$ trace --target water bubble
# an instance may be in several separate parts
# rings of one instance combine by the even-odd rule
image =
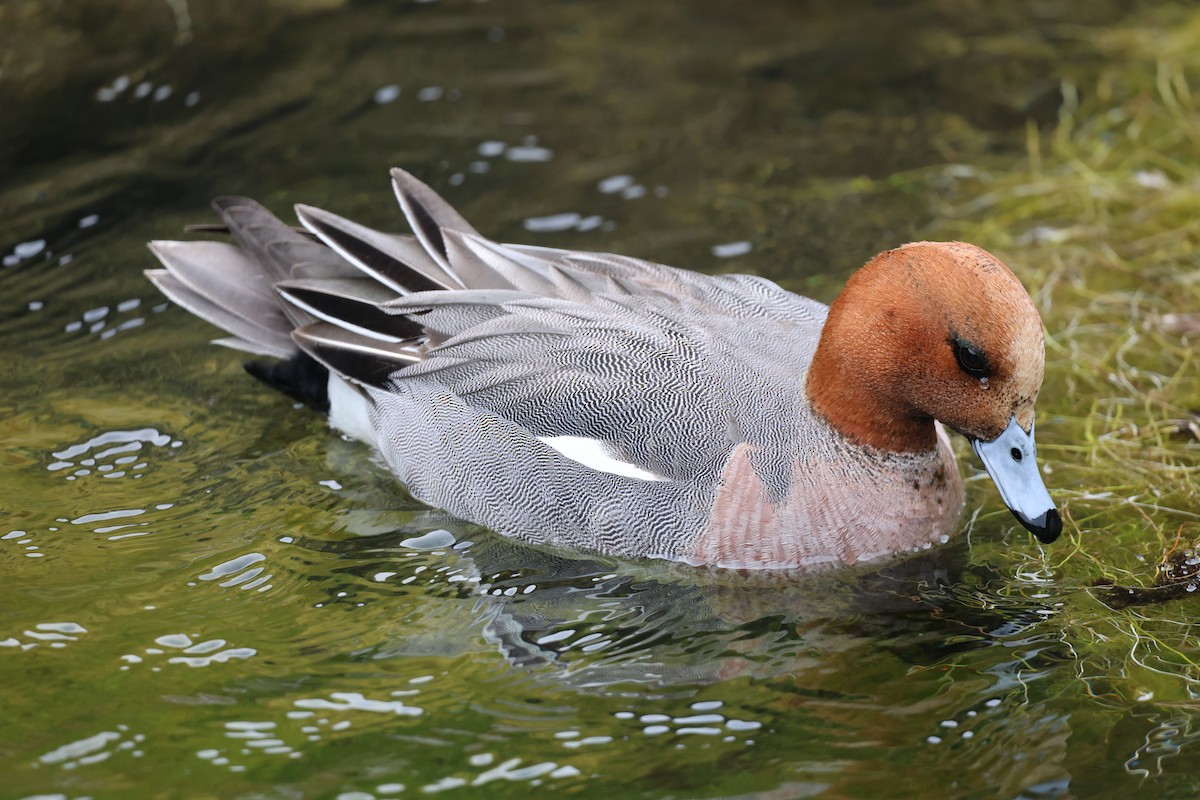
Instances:
[[[752,243],[748,241],[740,241],[730,243],[715,245],[712,248],[712,254],[717,257],[722,258],[729,258],[744,255],[750,252],[752,248]]]
[[[726,728],[737,731],[745,731],[756,730],[762,727],[762,723],[757,721],[751,720],[729,719],[725,724]]]
[[[523,222],[523,227],[528,231],[536,233],[565,231],[575,228],[583,219],[580,214],[573,212],[562,213],[540,217],[527,218]]]
[[[394,84],[390,84],[377,89],[374,94],[373,98],[376,103],[382,105],[394,102],[401,95],[401,86]]]
[[[509,148],[505,151],[505,156],[508,160],[516,162],[532,163],[539,162],[547,162],[551,160],[553,156],[553,152],[547,148],[536,146],[517,146]]]
[[[25,259],[30,258],[39,254],[45,249],[46,243],[44,239],[25,241],[14,246],[13,254],[21,259]]]
[[[632,186],[634,182],[633,176],[628,175],[617,175],[601,180],[597,186],[597,190],[602,193],[607,194],[618,193]]]
[[[420,550],[435,550],[441,548],[451,547],[455,541],[453,534],[443,529],[436,529],[420,536],[407,538],[401,541],[401,546]]]

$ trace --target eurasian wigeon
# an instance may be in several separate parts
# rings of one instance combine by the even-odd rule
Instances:
[[[653,557],[743,569],[800,568],[861,562],[929,546],[955,532],[963,502],[963,483],[943,425],[968,437],[1016,518],[1044,543],[1058,538],[1062,521],[1044,485],[1035,459],[1034,406],[1043,377],[1044,349],[1041,317],[1016,276],[994,256],[971,244],[918,242],[881,253],[854,274],[831,306],[793,294],[758,276],[700,274],[623,256],[496,243],[481,236],[433,190],[404,171],[392,170],[394,191],[415,235],[383,234],[314,207],[296,207],[306,233],[287,226],[250,199],[225,197],[213,203],[234,241],[153,242],[150,247],[165,267],[146,274],[171,300],[230,333],[216,343],[280,360],[246,364],[252,375],[328,414],[332,426],[371,445],[416,498],[510,537],[627,557]]]

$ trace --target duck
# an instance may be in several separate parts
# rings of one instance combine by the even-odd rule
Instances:
[[[227,332],[213,343],[270,359],[245,364],[251,376],[328,416],[332,428],[369,446],[415,498],[459,518],[527,543],[622,558],[653,558],[732,570],[808,570],[868,563],[945,543],[958,527],[964,501],[963,481],[947,429],[966,437],[1018,522],[1044,544],[1057,539],[1063,523],[1041,477],[1034,438],[1035,405],[1044,374],[1044,333],[1038,310],[1014,272],[989,252],[965,242],[913,242],[882,252],[856,271],[829,306],[754,275],[709,275],[620,255],[495,242],[478,233],[447,201],[409,172],[392,169],[392,186],[411,233],[384,233],[316,207],[297,204],[295,228],[246,197],[222,197],[212,201],[220,223],[194,228],[227,238],[148,243],[161,266],[145,273],[167,299]]]

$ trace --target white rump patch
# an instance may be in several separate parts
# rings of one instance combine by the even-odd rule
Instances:
[[[331,370],[328,378],[329,423],[331,427],[357,440],[376,447],[376,437],[369,418],[367,400],[359,391]]]
[[[601,441],[585,437],[569,436],[556,436],[554,437],[537,437],[540,441],[546,444],[567,458],[597,471],[648,481],[663,481],[667,479],[615,457],[609,451],[607,444]]]

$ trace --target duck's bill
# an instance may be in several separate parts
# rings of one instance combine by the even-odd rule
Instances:
[[[1061,518],[1044,484],[1037,463],[1032,423],[1028,433],[1024,431],[1013,416],[1004,432],[990,442],[972,439],[971,443],[997,487],[1004,502],[1021,524],[1043,543],[1051,543],[1059,537],[1062,529]]]

